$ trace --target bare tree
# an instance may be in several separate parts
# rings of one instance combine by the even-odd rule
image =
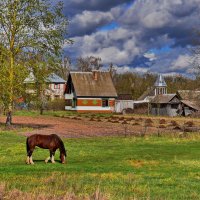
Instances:
[[[58,73],[64,80],[67,80],[69,73],[71,69],[71,60],[69,56],[64,56],[63,62],[59,68]]]
[[[101,63],[101,58],[92,56],[84,58],[83,57],[79,57],[77,60],[77,69],[84,72],[95,70],[100,70],[98,69],[102,68],[103,65]]]

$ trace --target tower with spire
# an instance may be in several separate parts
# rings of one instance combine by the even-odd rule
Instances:
[[[160,74],[159,74],[155,83],[154,84],[154,92],[155,96],[158,95],[163,94],[167,94],[167,85],[165,81],[163,76]]]

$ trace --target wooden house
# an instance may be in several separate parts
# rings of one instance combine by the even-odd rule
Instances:
[[[115,104],[115,100],[117,97],[117,93],[115,88],[111,77],[109,72],[97,71],[96,69],[95,71],[89,72],[70,72],[67,82],[67,84],[65,94],[66,105],[65,109],[68,110],[73,110],[79,112],[104,112],[109,113],[114,111]]]

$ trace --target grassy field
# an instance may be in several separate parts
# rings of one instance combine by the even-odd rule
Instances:
[[[15,132],[0,132],[0,181],[1,185],[0,189],[7,195],[10,191],[19,190],[25,193],[31,193],[35,195],[42,194],[48,196],[56,196],[71,195],[82,200],[85,196],[91,199],[180,199],[200,199],[200,138],[198,135],[192,135],[185,138],[161,137],[153,137],[137,138],[133,137],[127,138],[119,138],[121,137],[110,138],[64,139],[68,152],[68,163],[63,165],[58,162],[59,152],[56,153],[57,164],[45,164],[44,159],[49,155],[48,151],[37,148],[32,156],[36,165],[26,165],[25,162],[26,157],[25,146],[26,137],[17,135]]]

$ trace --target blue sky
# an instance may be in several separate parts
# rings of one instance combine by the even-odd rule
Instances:
[[[138,72],[151,72],[169,74],[183,74],[187,75],[192,73],[191,58],[191,53],[190,48],[195,45],[194,40],[196,30],[200,29],[200,0],[66,0],[64,3],[64,11],[70,22],[68,29],[68,37],[74,40],[74,45],[65,45],[65,53],[74,60],[79,57],[94,56],[101,57],[104,65],[108,66],[111,62],[115,65],[119,72],[133,71]]]

